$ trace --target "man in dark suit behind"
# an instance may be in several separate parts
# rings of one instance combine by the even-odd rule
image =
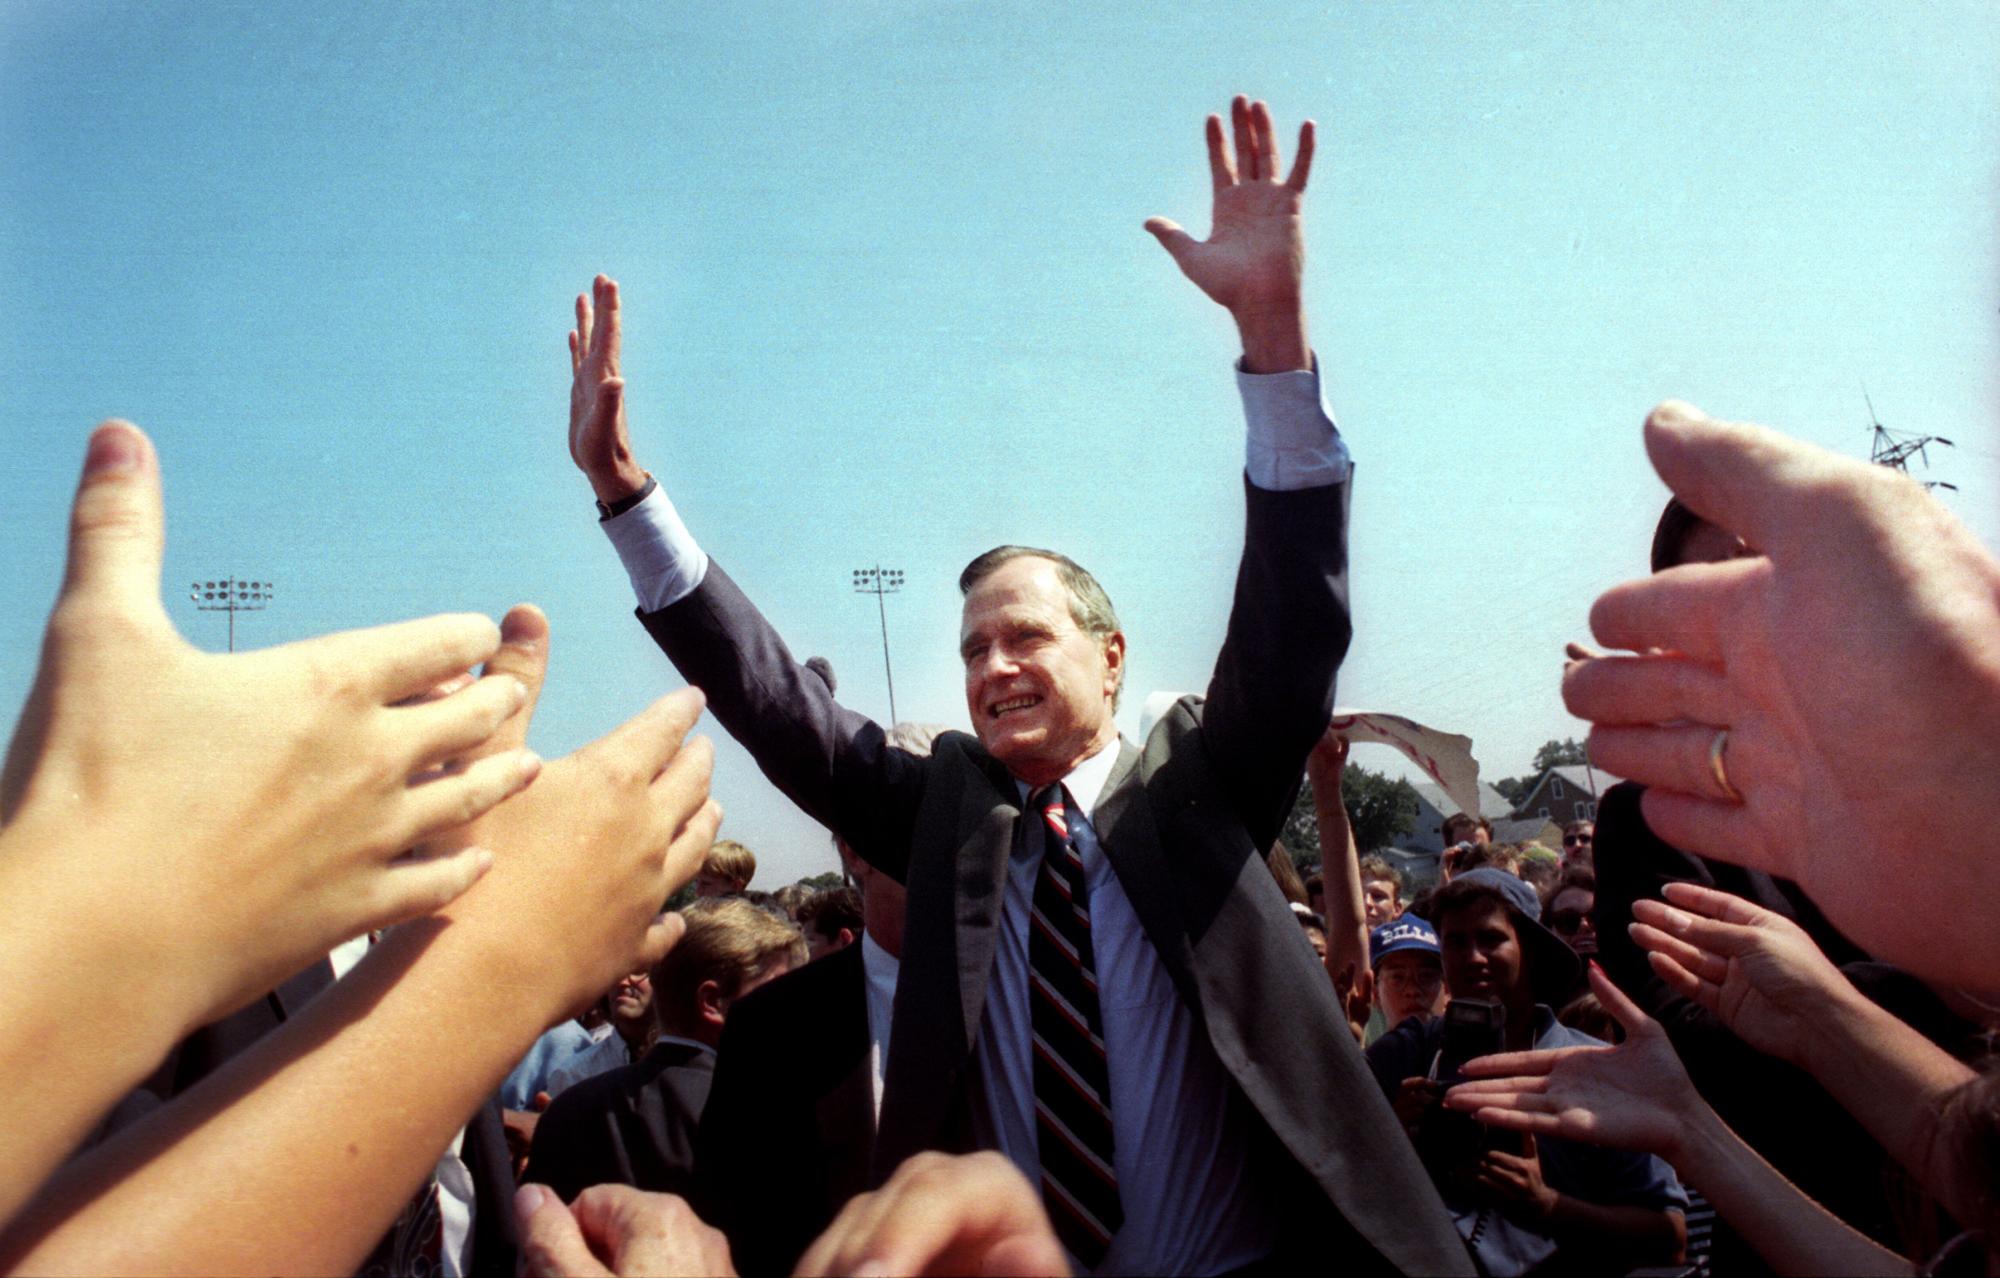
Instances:
[[[695,1203],[701,1217],[727,1235],[737,1271],[747,1278],[791,1273],[807,1248],[853,1196],[868,1190],[902,944],[905,898],[902,885],[842,849],[843,859],[859,886],[863,918],[862,938],[771,983],[733,1009],[718,1051],[714,1084],[698,1135]],[[897,741],[908,725],[898,725],[891,738]]]
[[[711,1088],[714,1056],[733,1002],[805,961],[805,942],[797,929],[739,898],[716,898],[695,902],[683,912],[687,932],[650,974],[661,1035],[638,1062],[584,1079],[559,1094],[538,1123],[523,1180],[545,1184],[568,1202],[594,1184],[623,1184],[649,1191],[687,1195],[693,1187],[696,1131]]]
[[[1102,588],[1074,562],[1052,552],[1003,547],[977,558],[962,577],[961,654],[975,738],[948,732],[925,760],[891,747],[879,726],[839,706],[694,539],[632,452],[624,421],[615,284],[599,276],[595,301],[578,299],[570,444],[639,594],[648,631],[782,792],[909,890],[905,945],[873,1179],[921,1149],[999,1148],[1035,1184],[1081,1270],[1209,1273],[1297,1263],[1469,1274],[1472,1267],[1441,1204],[1362,1063],[1330,986],[1261,860],[1290,808],[1308,753],[1325,729],[1348,636],[1345,531],[1350,461],[1322,401],[1300,302],[1302,201],[1314,137],[1309,124],[1285,178],[1267,108],[1233,102],[1234,160],[1218,118],[1207,127],[1215,222],[1205,243],[1161,218],[1147,224],[1189,278],[1232,313],[1244,343],[1238,378],[1248,417],[1245,545],[1226,637],[1205,699],[1177,703],[1139,748],[1120,742],[1112,717],[1124,676],[1125,640]],[[1024,455],[1004,485],[1052,482],[1100,503],[1087,480]]]

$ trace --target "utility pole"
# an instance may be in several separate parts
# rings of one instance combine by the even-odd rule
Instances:
[[[233,577],[192,583],[190,599],[200,611],[224,611],[229,614],[228,651],[233,652],[234,620],[237,611],[263,611],[273,597],[273,582],[241,580]]]
[[[888,686],[891,725],[899,721],[895,707],[889,643],[886,626],[886,609],[882,598],[887,594],[899,591],[903,583],[904,573],[900,570],[877,567],[855,569],[852,574],[852,586],[857,593],[872,594],[877,598],[884,652],[885,676]]]

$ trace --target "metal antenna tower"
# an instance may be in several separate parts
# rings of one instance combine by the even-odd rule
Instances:
[[[1927,446],[1934,443],[1955,448],[1953,441],[1942,437],[1891,431],[1882,425],[1864,388],[1864,400],[1868,406],[1873,436],[1870,461],[1908,473],[1908,459],[1915,455],[1928,468]],[[1926,490],[1941,488],[1958,492],[1957,486],[1946,481],[1922,481]]]

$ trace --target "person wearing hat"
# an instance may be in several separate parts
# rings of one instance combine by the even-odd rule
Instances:
[[[1421,916],[1405,913],[1371,930],[1369,941],[1376,1002],[1382,1025],[1378,1030],[1371,1023],[1371,1043],[1391,1028],[1413,1018],[1423,1022],[1442,1014],[1446,1001],[1440,951],[1435,930]]]
[[[1679,1260],[1686,1243],[1685,1192],[1666,1163],[1649,1155],[1451,1124],[1466,1121],[1440,1110],[1437,1099],[1453,1080],[1445,1016],[1403,1020],[1366,1051],[1368,1064],[1410,1133],[1483,1274],[1613,1272]],[[1449,999],[1499,1008],[1499,1050],[1606,1046],[1602,1041],[1558,1023],[1551,1007],[1579,982],[1582,962],[1569,946],[1540,922],[1540,898],[1526,882],[1498,868],[1482,867],[1458,875],[1432,900],[1431,913]]]

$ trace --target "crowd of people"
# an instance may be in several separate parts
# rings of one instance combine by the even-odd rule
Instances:
[[[525,749],[553,638],[540,611],[434,618],[238,655],[201,654],[175,634],[158,597],[163,528],[157,456],[136,427],[108,422],[91,436],[39,672],[0,774],[0,884],[26,908],[0,939],[0,1051],[24,1097],[0,1183],[0,1266],[11,1272],[488,1274],[839,1273],[2000,1274],[2000,861],[1987,846],[2000,772],[2000,561],[1905,478],[1670,402],[1645,420],[1644,445],[1674,496],[1653,547],[1654,575],[1604,593],[1560,680],[1599,766],[1625,779],[1554,848],[1499,846],[1476,814],[1448,820],[1436,883],[1417,885],[1355,847],[1340,788],[1349,744],[1328,727],[1346,644],[1350,453],[1326,406],[1304,315],[1301,221],[1315,138],[1308,122],[1287,170],[1268,107],[1240,98],[1206,125],[1214,220],[1206,241],[1161,218],[1145,224],[1185,275],[1235,320],[1246,427],[1244,544],[1227,633],[1205,695],[1184,697],[1138,742],[1117,733],[1128,641],[1098,580],[1061,552],[1007,544],[973,558],[960,579],[967,730],[875,723],[841,705],[825,661],[800,662],[709,550],[749,533],[687,528],[627,427],[617,285],[601,275],[575,305],[569,445],[654,641],[688,684],[562,760]],[[753,850],[719,839],[704,708],[832,838],[844,885],[759,890]],[[1304,778],[1320,823],[1323,861],[1302,879],[1277,841]]]

